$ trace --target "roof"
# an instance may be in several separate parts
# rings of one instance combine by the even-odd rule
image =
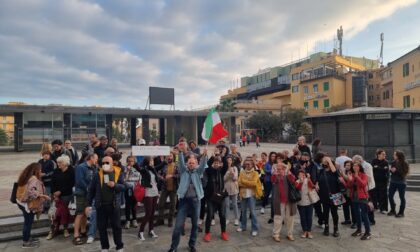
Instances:
[[[326,117],[339,116],[348,115],[363,114],[378,113],[376,114],[383,113],[420,113],[420,110],[408,109],[393,108],[379,107],[358,107],[356,108],[347,109],[343,110],[329,113],[326,113],[319,115],[307,117],[306,118],[315,118]]]
[[[410,51],[396,59],[395,60],[388,63],[388,66],[392,64],[397,61],[398,61],[407,56],[413,53],[414,52],[418,51],[416,50],[420,51],[420,44],[418,47]]]
[[[128,108],[106,107],[77,106],[70,106],[48,105],[14,105],[0,104],[0,114],[11,114],[17,112],[46,112],[53,113],[51,112],[60,113],[75,113],[86,114],[90,113],[101,114],[111,114],[117,116],[127,116],[125,117],[140,116],[162,117],[169,116],[206,116],[209,110],[201,110],[197,111],[185,110],[156,110],[134,109]],[[248,115],[248,113],[235,112],[219,112],[221,117],[226,117],[244,115],[244,114]]]

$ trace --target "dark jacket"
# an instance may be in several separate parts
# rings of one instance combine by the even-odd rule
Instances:
[[[330,194],[335,194],[339,192],[340,192],[340,188],[338,178],[338,172],[327,171],[324,169],[320,171],[319,182],[319,195],[321,203],[326,204],[332,204],[330,198]]]
[[[70,164],[73,164],[72,156],[70,152],[63,147],[62,147],[61,151],[55,152],[57,151],[53,151],[51,154],[51,161],[52,159],[55,163],[57,160],[57,158],[63,155],[67,155],[70,159]]]
[[[167,173],[168,165],[169,164],[165,161],[163,161],[159,166],[155,166],[155,170],[156,170],[158,175],[162,178],[160,179],[161,183],[161,189],[162,191],[166,190],[166,182],[165,178]],[[174,161],[175,166],[174,175],[173,180],[174,178],[174,191],[177,191],[179,184],[179,182],[180,176],[178,167]]]
[[[95,207],[100,209],[102,202],[102,190],[103,182],[103,178],[104,174],[103,169],[99,169],[99,171],[94,174],[92,181],[89,187],[88,194],[87,198],[88,206],[92,206],[93,201],[95,198]],[[115,185],[113,189],[114,195],[114,207],[118,209],[118,211],[121,206],[121,193],[123,193],[126,188],[124,184],[124,178],[122,174],[121,167],[113,166],[115,173]]]
[[[311,151],[309,147],[306,145],[299,145],[298,148],[301,153],[305,153],[305,152],[309,154],[310,155],[311,155]]]
[[[156,183],[157,185],[159,181],[158,175],[155,169],[149,166],[146,167],[141,167],[140,172],[142,177],[141,181],[141,185],[144,187],[150,188],[152,187],[151,182],[151,176],[149,172],[150,171],[155,175]]]
[[[59,191],[61,192],[61,196],[69,196],[73,194],[72,188],[74,187],[75,183],[75,173],[73,167],[69,166],[67,170],[63,173],[59,168],[55,169],[52,178],[51,184],[52,188],[51,189],[52,193],[56,193],[54,192]]]
[[[391,163],[391,167],[395,167],[396,169],[395,173],[391,172],[391,181],[389,182],[393,183],[402,184],[406,184],[406,177],[404,174],[402,165],[398,162],[394,161]]]
[[[80,159],[79,162],[80,163],[84,162],[86,157],[87,157],[88,154],[93,154],[94,152],[94,147],[90,144],[92,143],[89,143],[85,145],[81,151],[81,155],[82,154]]]
[[[75,167],[79,162],[79,156],[77,151],[73,146],[72,148],[68,150],[71,156],[72,163],[71,164]]]
[[[376,159],[372,160],[371,164],[373,168],[373,173],[376,187],[387,187],[390,175],[389,172],[389,164],[387,160],[383,160]]]
[[[42,176],[42,181],[46,187],[50,187],[51,185],[52,176],[56,167],[56,163],[54,161],[50,160],[47,160],[41,159],[37,162],[41,164],[42,168],[41,172],[45,174],[46,175]]]
[[[98,155],[98,160],[100,160],[101,161],[105,154],[105,150],[109,147],[111,146],[108,145],[104,146],[100,145],[94,148],[94,153]]]
[[[208,167],[205,171],[207,178],[207,185],[204,190],[204,197],[209,200],[212,196],[214,192],[220,193],[224,191],[224,177],[227,171],[226,167],[222,166],[221,168],[217,169],[216,169],[212,167]]]

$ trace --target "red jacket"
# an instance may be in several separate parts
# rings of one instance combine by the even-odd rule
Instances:
[[[301,191],[301,189],[302,191],[303,181],[298,182],[298,180],[296,180],[295,185],[297,190]],[[314,185],[310,178],[308,178],[308,190],[310,190],[314,189],[315,186]]]
[[[352,185],[356,184],[357,188],[357,194],[359,199],[367,199],[369,198],[367,186],[368,184],[368,176],[364,173],[359,173],[359,175],[357,178],[353,176],[353,179],[346,182],[346,187],[350,189],[350,198],[353,199],[354,191],[354,186]]]

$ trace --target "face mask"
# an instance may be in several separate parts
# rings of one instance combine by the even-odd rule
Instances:
[[[111,167],[109,164],[104,164],[102,167],[105,172],[106,172],[110,171]]]

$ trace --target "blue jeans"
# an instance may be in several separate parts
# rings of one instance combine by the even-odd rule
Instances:
[[[252,224],[252,231],[258,231],[258,223],[255,212],[255,208],[256,200],[254,197],[249,197],[251,198],[243,198],[241,201],[241,216],[242,214],[241,223],[241,228],[244,230],[246,230],[247,224],[247,210],[249,207],[250,211]]]
[[[28,242],[30,239],[30,235],[32,226],[34,219],[35,214],[32,212],[28,213],[25,209],[25,208],[18,204],[19,209],[23,212],[24,219],[23,234],[23,240],[24,242]]]
[[[306,206],[298,206],[299,215],[300,215],[301,224],[303,232],[311,232],[312,224],[313,208],[313,204]]]
[[[175,225],[173,232],[172,237],[171,249],[176,250],[179,245],[181,233],[184,228],[185,221],[189,213],[191,214],[191,219],[192,225],[190,237],[189,244],[188,244],[190,248],[195,247],[196,242],[197,238],[198,222],[200,211],[201,202],[196,198],[182,198],[179,202]]]
[[[362,221],[363,221],[365,228],[365,233],[370,233],[370,223],[368,215],[368,207],[367,203],[357,202],[353,202],[353,209],[356,219],[357,225],[357,229],[360,230],[361,230]]]
[[[93,206],[92,205],[92,210],[90,215],[89,217],[89,221],[90,223],[88,233],[88,237],[96,237],[97,227],[97,223],[96,208]]]
[[[406,205],[405,194],[406,188],[406,184],[400,183],[392,183],[391,181],[389,188],[389,200],[391,208],[391,211],[395,211],[396,205],[395,201],[394,200],[394,196],[397,190],[398,190],[399,195],[401,204],[400,203],[400,208],[399,212],[400,214],[404,214],[405,209]]]

